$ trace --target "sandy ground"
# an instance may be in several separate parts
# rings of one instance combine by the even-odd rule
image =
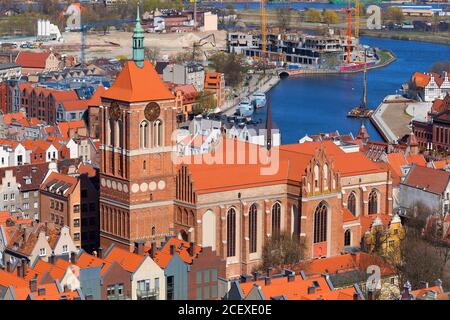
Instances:
[[[162,56],[170,56],[179,52],[188,51],[192,52],[193,43],[199,41],[200,39],[213,33],[215,38],[216,46],[208,43],[201,47],[201,48],[207,55],[219,50],[224,50],[226,47],[226,32],[222,30],[213,32],[177,33],[156,34],[150,33],[145,33],[145,47],[158,47]],[[86,39],[86,58],[89,60],[96,57],[115,58],[119,56],[131,56],[132,37],[132,33],[117,31],[111,31],[105,35],[101,32],[88,32]],[[64,42],[60,44],[54,44],[53,47],[60,52],[71,54],[79,54],[81,39],[80,33],[76,32],[67,32],[63,34]],[[201,42],[210,42],[211,38]]]

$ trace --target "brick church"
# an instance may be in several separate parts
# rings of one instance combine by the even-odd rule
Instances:
[[[286,145],[278,147],[262,147],[224,138],[219,141],[213,158],[221,154],[227,159],[231,150],[241,149],[251,154],[251,149],[264,157],[276,154],[277,170],[269,174],[261,174],[267,165],[260,161],[253,161],[247,156],[232,163],[200,161],[201,155],[174,161],[175,141],[171,138],[176,126],[176,111],[175,98],[157,74],[152,64],[144,58],[144,33],[138,17],[133,37],[133,59],[127,62],[111,88],[103,94],[100,110],[101,136],[100,214],[101,228],[101,247],[106,248],[113,243],[132,249],[136,241],[162,241],[166,234],[173,234],[206,247],[210,247],[227,260],[227,276],[232,277],[251,272],[253,267],[261,262],[264,239],[286,232],[306,242],[306,258],[338,255],[347,248],[359,246],[363,236],[377,217],[389,222],[392,211],[392,181],[390,172],[385,166],[371,161],[361,152],[346,153],[331,141]],[[238,151],[229,157],[236,161]]]

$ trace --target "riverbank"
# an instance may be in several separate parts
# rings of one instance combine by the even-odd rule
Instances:
[[[235,113],[240,102],[245,98],[251,99],[251,97],[254,93],[259,92],[267,93],[279,83],[280,77],[276,74],[269,74],[261,78],[254,86],[250,85],[244,88],[239,92],[238,97],[231,100],[227,100],[224,107],[221,109],[220,113],[231,116]]]
[[[396,40],[417,41],[430,43],[443,44],[450,45],[450,33],[433,34],[429,32],[425,33],[426,32],[409,32],[395,33],[383,31],[370,30],[366,30],[360,29],[360,35],[371,37],[384,38]]]
[[[349,70],[323,69],[310,69],[288,70],[283,70],[291,77],[304,75],[333,74],[351,74],[363,72],[364,68],[359,68],[361,69]],[[378,48],[379,62],[373,65],[367,66],[366,70],[378,69],[386,66],[392,63],[397,59],[394,53],[387,49],[379,50]]]

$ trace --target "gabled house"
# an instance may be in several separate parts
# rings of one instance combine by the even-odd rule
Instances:
[[[130,252],[112,244],[109,249],[105,252],[104,259],[110,263],[117,262],[127,271],[130,277],[131,289],[131,296],[132,300],[164,300],[166,297],[166,284],[164,272],[155,261],[152,260],[149,255],[144,255],[144,243],[135,243],[135,252]]]

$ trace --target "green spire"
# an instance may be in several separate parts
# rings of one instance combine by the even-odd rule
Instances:
[[[133,59],[135,62],[137,66],[142,68],[144,65],[144,30],[141,25],[140,12],[139,7],[140,3],[138,1],[137,10],[137,14],[136,23],[135,27],[133,31]]]

